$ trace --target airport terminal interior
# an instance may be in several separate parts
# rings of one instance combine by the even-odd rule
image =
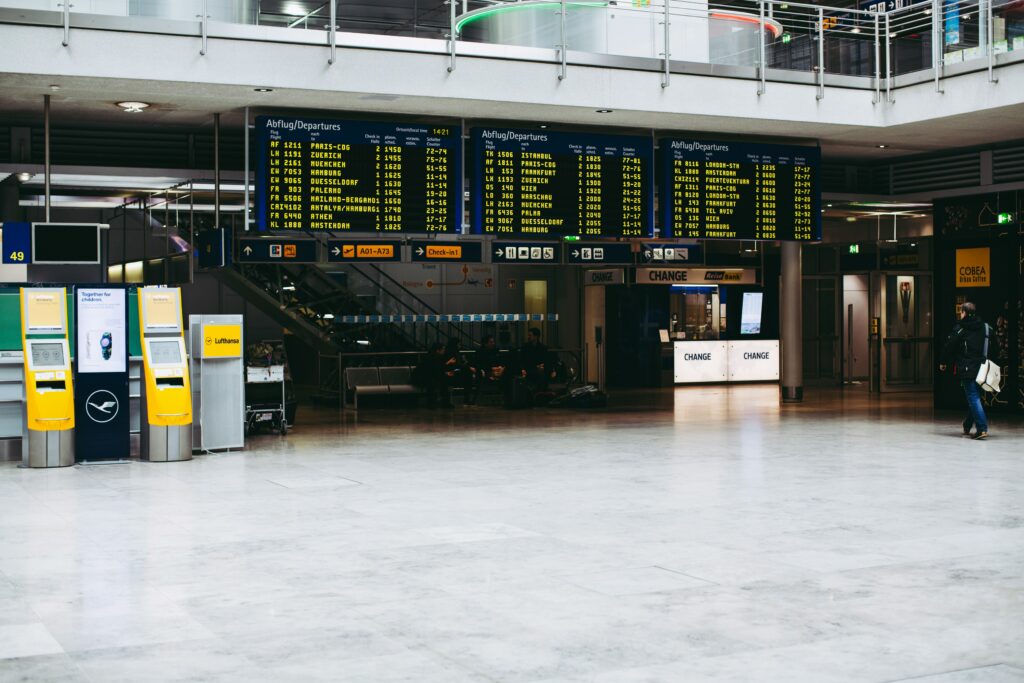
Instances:
[[[74,0],[0,0],[0,683],[144,681],[952,683],[1024,683],[1024,0]]]

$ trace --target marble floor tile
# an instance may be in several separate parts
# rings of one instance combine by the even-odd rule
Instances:
[[[304,407],[299,425],[287,436],[254,436],[244,452],[198,456],[190,462],[31,470],[0,462],[0,681],[336,681],[495,682],[850,683],[1017,681],[1024,662],[1024,424],[995,416],[992,440],[981,445],[958,438],[958,415],[935,412],[928,395],[808,389],[805,404],[779,406],[777,386],[737,386],[615,392],[606,411],[463,409],[448,412],[364,410],[357,416]]]
[[[0,660],[31,657],[65,652],[62,646],[44,624],[37,622],[28,622],[19,624],[12,623],[0,625]]]

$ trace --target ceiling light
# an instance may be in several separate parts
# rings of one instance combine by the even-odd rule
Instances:
[[[855,216],[847,216],[845,220],[848,222],[854,222],[857,220]]]
[[[334,317],[335,317],[333,313],[324,313],[322,317],[323,319],[328,320],[334,319]]]
[[[135,101],[126,101],[117,103],[117,106],[122,108],[127,113],[142,113],[144,109],[148,108],[150,105],[147,103]]]
[[[50,90],[55,92],[60,90],[62,86],[54,84],[51,84],[49,87]]]
[[[33,174],[28,172],[21,172],[16,175],[19,182],[23,183],[27,183],[29,181],[33,178]]]
[[[547,129],[548,127],[548,125],[546,124],[541,124],[540,123],[539,128],[543,129]]]
[[[833,206],[834,205],[830,203],[828,204],[827,205],[828,208],[832,208]]]
[[[273,92],[272,88],[259,87],[261,88],[254,88],[254,91],[260,93],[264,93]]]
[[[884,149],[888,147],[888,145],[884,144],[880,144],[876,146],[881,149]]]
[[[861,30],[860,27],[855,27],[851,29],[851,33],[858,34],[862,31]]]
[[[283,285],[282,288],[283,291],[295,291],[296,289],[294,285]]]
[[[595,111],[602,114],[611,113],[614,111],[610,109],[599,109]]]

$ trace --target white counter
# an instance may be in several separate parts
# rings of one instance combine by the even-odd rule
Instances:
[[[674,378],[676,383],[693,383],[778,381],[780,376],[780,349],[778,340],[741,340],[737,341],[679,341],[674,343]]]

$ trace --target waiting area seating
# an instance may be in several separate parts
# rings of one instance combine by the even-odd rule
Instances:
[[[412,383],[413,366],[382,366],[380,367],[354,367],[346,368],[344,372],[344,394],[345,408],[351,406],[354,410],[358,410],[359,396],[397,395],[412,396],[424,394],[424,390]]]

